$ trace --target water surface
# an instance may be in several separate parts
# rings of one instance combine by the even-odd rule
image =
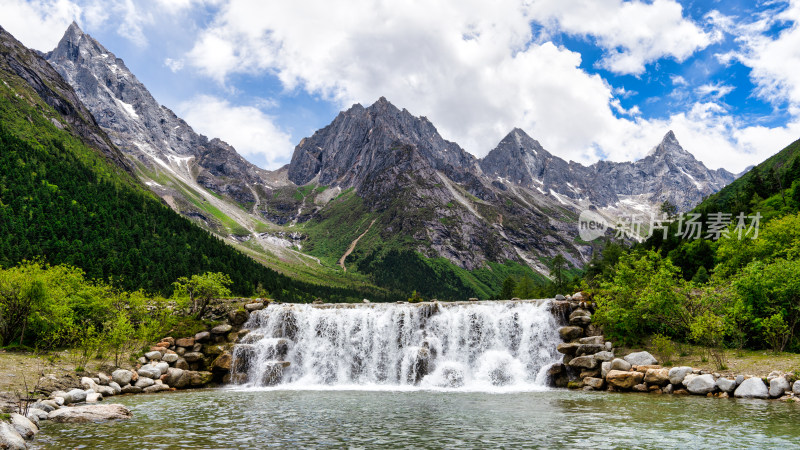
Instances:
[[[98,448],[117,449],[172,448],[237,449],[274,447],[285,448],[488,448],[734,448],[787,448],[800,446],[800,409],[798,405],[772,401],[723,399],[695,397],[554,390],[508,393],[452,392],[418,390],[395,391],[369,390],[292,390],[278,389],[244,390],[221,389],[121,397],[110,400],[128,405],[135,415],[132,420],[103,424],[64,425],[45,422],[33,448]]]

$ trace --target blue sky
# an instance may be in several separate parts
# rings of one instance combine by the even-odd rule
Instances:
[[[444,135],[477,156],[483,156],[515,126],[524,129],[554,154],[587,164],[604,158],[617,161],[641,158],[672,128],[683,146],[712,168],[724,167],[735,172],[759,162],[800,136],[800,1],[673,1],[573,0],[419,1],[315,0],[292,2],[244,0],[0,0],[0,24],[28,46],[44,51],[52,49],[72,20],[118,56],[160,101],[205,135],[225,139],[249,160],[271,170],[287,163],[297,142],[330,122],[339,111],[357,102],[367,105],[384,95],[397,106],[428,117]]]

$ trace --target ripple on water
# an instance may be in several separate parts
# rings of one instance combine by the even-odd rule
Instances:
[[[264,390],[258,391],[206,390],[201,391],[134,396],[114,399],[131,407],[134,413],[133,420],[103,424],[66,425],[45,423],[32,448],[200,448],[215,449],[279,447],[423,447],[427,448],[544,447],[594,448],[603,447],[718,448],[722,447],[783,448],[800,446],[800,429],[797,425],[798,405],[756,400],[710,399],[694,397],[598,393],[557,390],[508,394],[422,391],[330,391]]]

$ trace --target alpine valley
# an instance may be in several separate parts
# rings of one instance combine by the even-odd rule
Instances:
[[[683,149],[671,131],[641,160],[630,162],[601,161],[588,167],[551,154],[521,129],[513,129],[481,160],[441,136],[431,122],[381,98],[368,107],[357,104],[338,114],[329,125],[299,141],[289,165],[270,172],[248,162],[225,142],[200,135],[168,108],[159,104],[121,60],[73,23],[52,52],[29,56],[38,65],[43,57],[55,70],[74,91],[73,114],[98,127],[85,131],[111,162],[134,176],[172,209],[264,265],[303,282],[371,293],[386,299],[405,298],[412,290],[439,299],[491,298],[499,293],[503,280],[510,276],[526,276],[542,282],[551,276],[551,261],[561,254],[571,271],[578,271],[593,257],[593,244],[579,239],[577,221],[581,210],[591,209],[612,220],[622,215],[655,213],[666,200],[685,212],[738,177],[722,169],[711,170]]]

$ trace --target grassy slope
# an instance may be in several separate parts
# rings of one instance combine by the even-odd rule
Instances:
[[[53,122],[59,119],[58,114],[41,100],[23,80],[7,72],[0,72],[0,113],[4,144],[0,189],[0,207],[2,239],[0,243],[0,265],[12,265],[21,260],[40,256],[55,264],[68,263],[82,267],[90,277],[105,279],[111,277],[123,288],[166,292],[177,277],[210,270],[231,274],[237,294],[250,294],[258,283],[280,298],[291,300],[311,299],[316,296],[340,300],[361,298],[362,293],[297,282],[266,268],[231,248],[170,210],[156,196],[119,168],[113,165],[66,130],[59,129]]]

